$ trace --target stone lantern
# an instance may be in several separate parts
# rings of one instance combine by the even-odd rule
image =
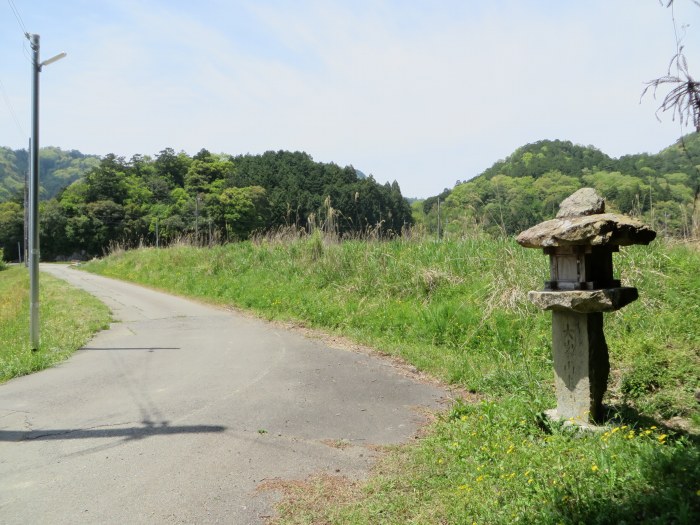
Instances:
[[[603,313],[618,310],[638,298],[637,288],[622,287],[620,281],[614,278],[612,253],[619,251],[619,246],[650,243],[655,237],[655,232],[637,220],[621,215],[606,213],[604,199],[593,188],[582,188],[562,202],[556,218],[539,224],[521,233],[516,240],[521,246],[542,249],[550,258],[550,279],[544,283],[544,291],[530,291],[528,299],[541,309],[552,311],[552,341],[557,407],[547,412],[552,419],[568,421],[583,426],[602,421],[604,417],[602,401],[607,385],[609,370],[609,354],[603,331]]]

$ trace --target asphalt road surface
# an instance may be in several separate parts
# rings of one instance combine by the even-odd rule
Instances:
[[[212,523],[245,524],[262,523],[274,512],[275,492],[258,490],[262,481],[302,479],[321,473],[356,478],[366,475],[376,456],[373,446],[411,440],[422,421],[420,407],[438,408],[447,392],[407,377],[381,358],[328,347],[320,342],[232,312],[57,265],[42,265],[42,269],[94,294],[111,308],[117,321],[66,362],[54,368],[0,385],[0,524],[145,523]]]

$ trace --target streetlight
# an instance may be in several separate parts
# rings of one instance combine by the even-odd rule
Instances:
[[[29,40],[33,52],[32,63],[32,132],[30,159],[30,181],[29,188],[30,200],[29,233],[30,307],[30,338],[31,350],[36,351],[39,347],[39,212],[38,208],[39,186],[39,74],[44,66],[51,64],[65,57],[66,53],[61,53],[43,62],[39,60],[40,40],[40,35],[27,33],[26,36]]]

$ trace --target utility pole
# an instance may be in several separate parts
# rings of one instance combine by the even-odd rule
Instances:
[[[199,194],[196,194],[195,199],[195,242],[198,246],[198,240],[199,238],[198,233],[198,228],[199,206]]]
[[[28,265],[29,228],[29,196],[28,192],[29,186],[29,178],[31,162],[30,160],[31,150],[31,139],[29,139],[27,153],[27,168],[25,171],[24,198],[24,232],[22,252],[22,258],[26,268]]]
[[[39,328],[39,222],[38,204],[39,184],[39,75],[41,68],[39,56],[40,46],[40,38],[38,34],[28,34],[32,51],[32,105],[30,163],[30,174],[29,195],[30,199],[29,244],[30,299],[30,344],[33,351],[38,350],[40,337]]]
[[[441,238],[441,227],[440,206],[440,199],[438,196],[437,203],[437,236],[438,242]]]
[[[65,57],[67,53],[62,53],[40,63],[40,35],[27,33],[25,36],[29,39],[32,52],[32,106],[30,156],[29,200],[30,208],[29,219],[29,261],[30,283],[30,344],[33,351],[38,350],[40,341],[39,326],[39,261],[40,257],[39,244],[39,118],[39,75],[43,67]]]

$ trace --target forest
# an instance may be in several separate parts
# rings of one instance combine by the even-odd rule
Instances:
[[[309,231],[319,228],[342,237],[372,232],[380,236],[393,236],[412,223],[411,209],[396,182],[382,185],[352,168],[316,162],[306,153],[281,151],[252,155],[213,154],[204,149],[193,156],[167,148],[154,157],[135,155],[129,160],[110,154],[100,159],[54,148],[41,150],[42,200],[40,207],[40,245],[42,260],[101,256],[110,246],[165,245],[184,237],[196,244],[210,244],[246,239],[255,233],[287,226]],[[27,152],[3,149],[3,197],[0,201],[0,246],[8,260],[18,260],[18,244],[23,242],[24,219],[22,171],[26,171]]]
[[[317,228],[344,238],[368,235],[384,238],[399,235],[408,227],[425,234],[456,239],[474,232],[510,236],[554,215],[561,200],[583,186],[595,187],[606,199],[608,210],[640,218],[665,236],[688,238],[700,235],[700,134],[693,133],[655,155],[646,153],[613,158],[592,146],[583,146],[560,140],[544,140],[523,146],[475,177],[428,199],[410,202],[402,196],[398,183],[380,184],[350,166],[316,162],[304,152],[270,151],[260,155],[238,155],[214,154],[204,149],[192,156],[167,148],[154,157],[137,155],[128,160],[111,154],[101,158],[49,147],[41,150],[41,259],[100,257],[110,246],[165,245],[184,238],[195,244],[212,244],[248,239],[251,235],[286,226],[310,232]],[[0,246],[7,260],[16,260],[24,237],[23,187],[27,163],[27,151],[0,148]]]
[[[608,211],[624,213],[641,219],[665,236],[682,237],[696,237],[700,232],[700,134],[694,132],[657,154],[626,155],[618,159],[612,158],[592,146],[583,146],[560,140],[544,140],[521,147],[505,159],[497,162],[478,176],[466,182],[461,182],[437,195],[413,204],[414,217],[417,223],[432,232],[437,232],[439,223],[441,236],[460,237],[466,232],[477,230],[498,234],[513,235],[555,215],[561,201],[580,187],[595,187],[606,199]]]

